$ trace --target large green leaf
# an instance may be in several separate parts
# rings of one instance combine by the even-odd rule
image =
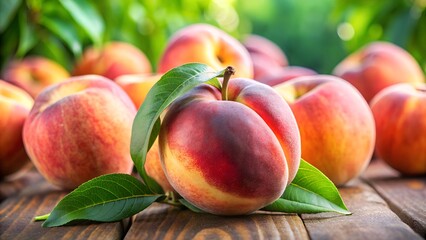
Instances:
[[[44,227],[49,227],[60,226],[76,220],[88,220],[104,222],[108,222],[117,221],[131,216],[143,210],[163,195],[157,194],[151,194],[148,188],[141,182],[130,175],[124,174],[108,174],[93,179],[81,185],[62,199],[53,210],[43,224]],[[43,220],[44,216],[36,218],[36,220]]]
[[[78,37],[78,34],[73,24],[56,17],[46,17],[44,14],[41,18],[40,23],[48,29],[53,33],[61,38],[67,45],[74,55],[78,58],[79,58],[82,52],[82,46]]]
[[[163,75],[161,79],[152,87],[137,114],[133,123],[131,141],[131,155],[137,169],[143,180],[153,192],[162,192],[161,187],[152,179],[147,175],[144,166],[147,153],[150,147],[157,136],[160,128],[160,115],[174,100],[188,91],[197,85],[210,81],[217,83],[217,77],[222,76],[225,70],[219,71],[215,71],[206,65],[198,63],[189,63],[173,69]]]
[[[291,213],[308,213],[331,212],[335,212],[343,214],[351,214],[345,205],[335,185],[320,171],[302,159],[300,166],[296,176],[292,183],[288,186],[282,196],[278,200],[262,209],[269,211],[275,211]]]
[[[38,43],[31,52],[31,54],[44,56],[56,62],[64,67],[69,70],[72,68],[71,55],[67,50],[66,52],[66,47],[60,39],[55,36],[51,35],[46,35],[39,38]]]
[[[7,27],[13,18],[17,11],[22,1],[23,0],[14,0],[12,1],[0,1],[0,33],[2,33]]]
[[[19,13],[19,34],[20,34],[18,47],[17,54],[19,57],[23,57],[30,49],[34,47],[37,42],[36,34],[34,29],[34,25],[28,21],[28,18],[25,11],[24,13],[23,11]]]
[[[61,3],[68,12],[80,27],[87,33],[94,43],[98,46],[101,44],[103,36],[104,28],[104,22],[102,18],[96,9],[90,1],[82,0],[60,0]]]

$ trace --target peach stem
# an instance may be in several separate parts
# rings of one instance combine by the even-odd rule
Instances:
[[[166,192],[166,198],[161,202],[174,206],[181,206],[181,204],[179,202],[177,197],[173,191],[169,191],[171,192]]]
[[[226,101],[227,99],[228,101],[228,83],[230,79],[231,75],[233,75],[235,72],[234,68],[230,66],[228,66],[225,70],[223,78],[223,83],[221,92],[222,96],[222,100]]]

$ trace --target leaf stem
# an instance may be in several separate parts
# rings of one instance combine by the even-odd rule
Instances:
[[[179,196],[176,196],[175,192],[171,191],[167,191],[169,192],[166,192],[166,197],[163,201],[162,199],[162,203],[164,203],[174,206],[181,206],[183,205],[179,202],[178,197]]]
[[[222,96],[222,100],[226,101],[227,99],[228,101],[228,83],[230,79],[231,75],[235,74],[235,69],[233,67],[229,66],[225,69],[225,70],[223,78],[223,83],[221,92]]]
[[[34,221],[43,221],[47,220],[47,219],[50,215],[50,213],[47,214],[34,217]]]

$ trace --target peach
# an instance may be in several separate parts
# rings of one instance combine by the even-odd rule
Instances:
[[[135,105],[137,109],[141,106],[146,96],[153,85],[161,78],[162,74],[131,74],[127,75],[123,75],[119,77],[114,80],[129,96]]]
[[[279,198],[288,184],[292,181],[298,169],[300,161],[300,138],[296,122],[290,108],[280,96],[270,87],[250,79],[236,78],[229,82],[227,100],[220,100],[222,96],[217,88],[204,84],[193,89],[188,93],[177,100],[170,106],[166,114],[160,131],[159,140],[161,160],[168,180],[175,190],[188,201],[197,207],[207,212],[222,215],[231,215],[246,214],[261,208]]]
[[[44,88],[55,83],[57,83],[66,79],[69,78],[69,72],[60,65],[53,61],[43,57],[37,56],[31,56],[33,57],[28,57],[21,60],[13,60],[10,64],[6,66],[4,73],[4,80],[9,82],[23,89],[29,93],[33,98],[37,96]]]
[[[184,64],[194,62],[204,63],[216,70],[224,69],[228,66],[233,66],[238,71],[235,76],[253,78],[253,65],[249,53],[240,42],[223,31],[213,26],[206,24],[195,24],[186,27],[175,33],[170,40],[158,64],[158,69],[159,73],[164,73],[171,69]]]
[[[144,165],[147,175],[154,179],[162,188],[164,192],[167,192],[174,191],[173,187],[171,185],[167,179],[161,164],[159,148],[158,142],[158,138],[152,146],[148,152],[146,157],[145,166]]]
[[[33,100],[31,96],[22,89],[17,87],[2,80],[0,80],[0,133],[0,179],[4,178],[16,172],[24,167],[29,161],[22,140],[22,130],[26,119],[33,105]]]
[[[73,72],[74,76],[93,74],[100,75],[110,79],[114,79],[121,75],[132,74],[146,74],[152,72],[151,64],[143,52],[131,44],[123,42],[111,42],[99,49],[94,47],[86,49],[82,57],[76,65]]]
[[[125,92],[115,83],[103,77],[94,75],[75,77],[63,82],[50,86],[39,94],[30,113],[24,124],[23,137],[25,147],[30,158],[38,170],[49,182],[62,188],[72,189],[97,176],[109,173],[131,173],[133,165],[130,154],[130,139],[133,120],[136,114],[136,110],[132,102]]]
[[[295,116],[300,131],[302,148],[302,158],[320,170],[338,186],[342,185],[355,178],[361,174],[369,163],[374,150],[375,138],[375,125],[372,113],[366,101],[354,87],[342,79],[327,75],[315,75],[296,78],[274,87],[289,104]]]
[[[372,100],[370,105],[373,113],[376,124],[376,132],[377,136],[376,143],[376,154],[382,159],[395,169],[406,175],[415,175],[426,174],[426,84],[420,84],[414,85],[406,83],[399,83],[386,88],[379,92]]]
[[[288,66],[280,69],[275,70],[261,78],[257,79],[258,81],[268,85],[270,86],[274,86],[287,81],[294,78],[304,76],[309,76],[318,74],[315,71],[308,68],[297,66]]]
[[[424,75],[419,65],[409,53],[403,49],[391,43],[381,42],[374,42],[367,45],[350,55],[335,67],[333,74],[346,80],[357,88],[368,102],[381,90],[388,86],[398,83],[420,83],[424,82]]]
[[[272,71],[276,69],[280,69],[283,67],[288,66],[288,61],[286,56],[279,46],[270,40],[262,36],[251,34],[244,39],[243,44],[248,51],[252,60],[253,64],[254,74],[253,79],[258,80],[267,75]]]

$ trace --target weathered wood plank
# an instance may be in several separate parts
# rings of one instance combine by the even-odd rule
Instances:
[[[48,213],[65,194],[44,181],[41,176],[34,172],[18,181],[2,182],[0,186],[0,196],[8,197],[0,205],[0,239],[57,239],[61,238],[78,239],[122,239],[184,239],[202,238],[215,239],[287,239],[346,239],[420,239],[424,237],[426,209],[425,205],[426,183],[425,178],[400,178],[398,173],[379,162],[373,162],[362,177],[363,181],[356,181],[346,187],[339,189],[349,209],[354,213],[350,216],[343,216],[329,213],[317,214],[302,214],[303,222],[297,215],[283,214],[275,214],[260,212],[246,216],[232,217],[223,217],[206,214],[199,214],[165,205],[155,204],[139,214],[126,236],[128,222],[93,224],[88,223],[78,225],[54,228],[41,228],[41,222],[32,222],[33,216]]]
[[[138,214],[125,238],[126,240],[137,239],[230,239],[308,239],[307,233],[300,218],[296,215],[282,214],[274,214],[259,212],[245,216],[231,217],[224,217],[207,214],[199,214],[165,205],[153,204],[149,208]]]
[[[304,222],[309,234],[312,239],[358,239],[362,240],[367,239],[373,239],[378,240],[383,239],[387,240],[398,239],[422,239],[418,234],[413,231],[410,227],[400,220],[396,214],[391,211],[385,201],[368,185],[358,180],[350,185],[339,189],[340,192],[348,208],[353,214],[349,216],[343,216],[329,213],[313,214],[302,214],[302,218]]]
[[[391,209],[406,223],[418,233],[426,239],[426,177],[400,177],[398,173],[381,161],[374,161],[366,172],[363,177],[381,196],[388,204]]]
[[[125,236],[126,228],[124,222],[95,224],[96,223],[52,228],[44,228],[41,226],[42,222],[34,222],[33,218],[38,215],[42,215],[48,213],[66,193],[57,189],[40,178],[39,182],[34,182],[31,186],[23,190],[19,195],[8,198],[0,204],[0,239],[90,239],[121,239]]]

